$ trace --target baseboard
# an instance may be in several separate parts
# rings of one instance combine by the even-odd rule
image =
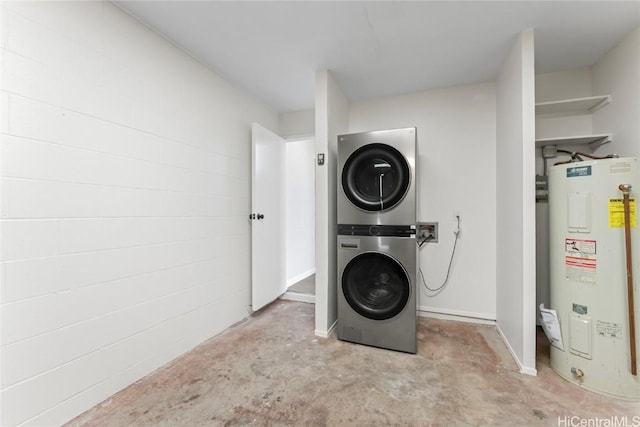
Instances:
[[[519,358],[513,349],[510,343],[503,332],[498,324],[496,322],[496,328],[498,333],[503,341],[510,352],[514,360],[518,366],[520,373],[529,375],[533,376],[537,376],[537,370],[532,368],[524,367]]]
[[[471,312],[456,310],[437,308],[425,306],[418,306],[418,316],[422,317],[426,317],[472,323],[492,325],[496,325],[495,315],[491,314]]]
[[[312,269],[297,275],[294,277],[286,281],[286,286],[287,288],[308,277],[315,273],[315,268],[312,268]]]
[[[315,335],[323,338],[327,338],[330,337],[336,328],[337,326],[337,320],[332,324],[327,332],[321,331],[316,329],[314,333],[315,333]]]
[[[315,295],[288,291],[279,297],[279,298],[283,300],[287,300],[308,303],[315,304]]]

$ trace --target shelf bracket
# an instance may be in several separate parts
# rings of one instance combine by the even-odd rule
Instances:
[[[611,140],[612,140],[610,136],[606,136],[604,137],[599,139],[591,142],[588,144],[591,150],[594,151],[606,144],[611,142]]]
[[[589,107],[589,112],[592,113],[594,113],[611,102],[611,96],[608,96],[602,100],[590,108]]]

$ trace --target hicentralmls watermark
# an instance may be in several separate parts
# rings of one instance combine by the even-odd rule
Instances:
[[[640,427],[640,415],[634,416],[619,416],[603,417],[585,418],[578,416],[558,416],[558,427]]]

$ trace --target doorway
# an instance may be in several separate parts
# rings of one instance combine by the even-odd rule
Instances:
[[[281,298],[305,302],[315,303],[315,139],[311,138],[287,140],[285,147],[285,256],[287,292]]]

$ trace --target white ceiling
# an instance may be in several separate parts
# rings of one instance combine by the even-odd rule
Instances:
[[[640,23],[640,1],[475,1],[256,1],[114,1],[121,7],[186,51],[229,81],[246,90],[280,112],[313,109],[315,70],[329,68],[348,99],[355,100],[495,80],[501,65],[517,34],[524,28],[535,28],[536,72],[542,73],[591,65]]]

